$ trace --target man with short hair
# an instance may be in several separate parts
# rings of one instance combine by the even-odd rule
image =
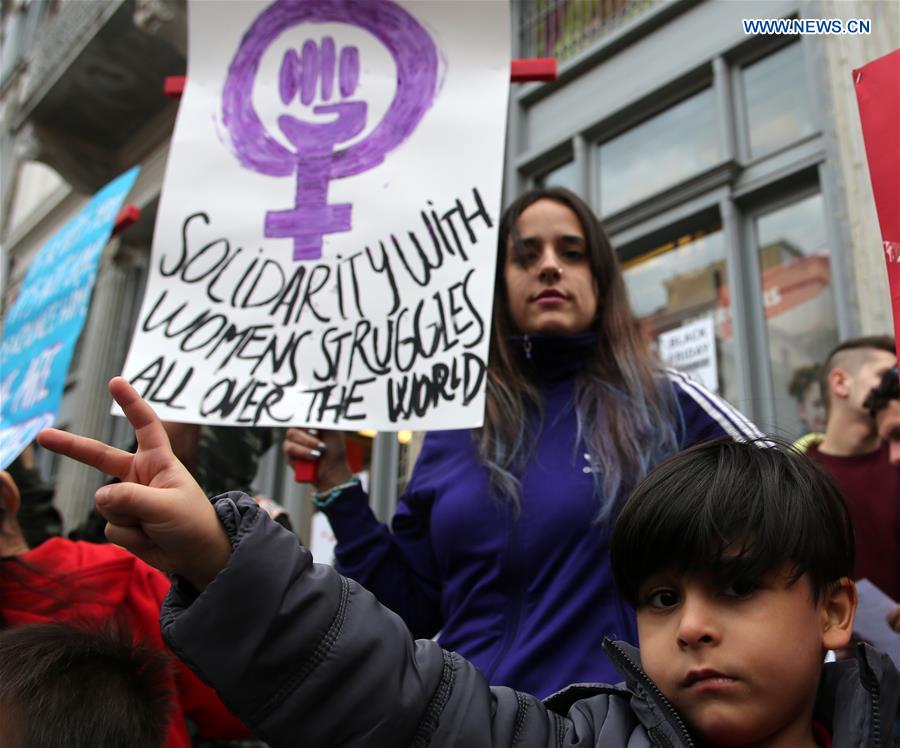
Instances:
[[[871,392],[878,387],[885,373],[897,364],[893,338],[888,336],[873,336],[845,340],[828,355],[823,367],[823,392],[828,416],[824,440],[808,448],[807,454],[832,476],[845,496],[856,529],[858,550],[854,578],[867,578],[895,600],[900,600],[900,466],[890,464],[888,445],[882,442],[866,403]]]

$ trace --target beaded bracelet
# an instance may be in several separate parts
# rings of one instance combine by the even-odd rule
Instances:
[[[331,506],[345,490],[352,487],[360,484],[360,480],[354,477],[349,480],[327,491],[317,492],[313,494],[312,503],[316,509],[323,510]]]

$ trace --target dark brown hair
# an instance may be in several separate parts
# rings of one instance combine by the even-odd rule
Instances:
[[[602,482],[597,491],[605,497],[601,515],[611,508],[619,495],[633,487],[651,465],[676,448],[674,397],[639,323],[632,312],[618,260],[602,226],[586,203],[567,189],[554,187],[533,189],[519,196],[504,212],[499,226],[497,267],[484,427],[476,435],[480,454],[500,492],[516,503],[518,492],[517,474],[528,457],[527,438],[529,413],[542,415],[541,393],[518,364],[510,339],[518,333],[511,319],[504,270],[509,250],[517,245],[516,224],[523,211],[540,200],[551,200],[572,209],[583,229],[590,266],[596,285],[598,307],[592,330],[597,340],[575,387],[579,430]]]
[[[169,714],[173,703],[168,681],[168,660],[161,651],[134,644],[126,631],[117,627],[91,628],[86,624],[43,623],[19,626],[0,631],[0,709],[5,725],[20,737],[23,748],[50,748],[63,745],[75,748],[102,746],[110,748],[162,748],[166,739]]]
[[[809,458],[774,437],[748,442],[718,440],[693,447],[661,463],[641,482],[620,513],[613,532],[610,549],[613,574],[621,595],[637,606],[641,584],[653,574],[671,569],[681,573],[709,571],[725,585],[738,580],[753,582],[768,571],[789,563],[793,582],[808,573],[815,600],[830,583],[853,574],[855,551],[852,522],[843,497],[831,478]]]

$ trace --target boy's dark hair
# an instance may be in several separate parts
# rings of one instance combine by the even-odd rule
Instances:
[[[755,580],[768,571],[788,563],[792,568],[791,583],[808,573],[815,601],[829,584],[843,577],[852,577],[855,555],[852,522],[842,495],[831,479],[813,462],[782,441],[771,437],[746,443],[725,439],[698,445],[661,463],[640,483],[623,508],[614,529],[611,542],[612,571],[620,592],[633,606],[638,603],[640,585],[652,574],[669,569],[690,573],[705,569],[724,582],[740,579]]]
[[[161,748],[165,743],[172,697],[167,684],[168,660],[162,652],[134,644],[121,627],[101,630],[63,623],[42,623],[18,626],[0,631],[0,731],[12,739],[12,745],[33,748],[53,748],[64,745],[68,748]]]

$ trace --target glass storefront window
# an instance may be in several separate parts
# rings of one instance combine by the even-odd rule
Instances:
[[[683,236],[623,264],[625,282],[634,312],[641,319],[662,358],[669,366],[686,372],[735,404],[736,386],[734,347],[728,300],[724,238],[721,229],[717,227],[710,231],[700,231]]]
[[[574,161],[570,161],[541,175],[535,181],[537,186],[544,187],[563,187],[580,195],[580,188],[578,184],[577,172]]]
[[[822,195],[816,194],[760,216],[756,222],[759,260],[775,400],[776,428],[782,436],[796,437],[808,432],[824,430],[824,411],[817,376],[824,357],[839,342]]]
[[[716,123],[715,103],[712,89],[707,89],[688,98],[637,126],[599,145],[599,190],[602,215],[609,215],[643,198],[681,181],[714,165],[721,158]]]
[[[742,75],[742,84],[748,126],[750,153],[754,158],[797,140],[813,131],[814,127],[802,50],[800,43],[794,43],[744,68]]]

